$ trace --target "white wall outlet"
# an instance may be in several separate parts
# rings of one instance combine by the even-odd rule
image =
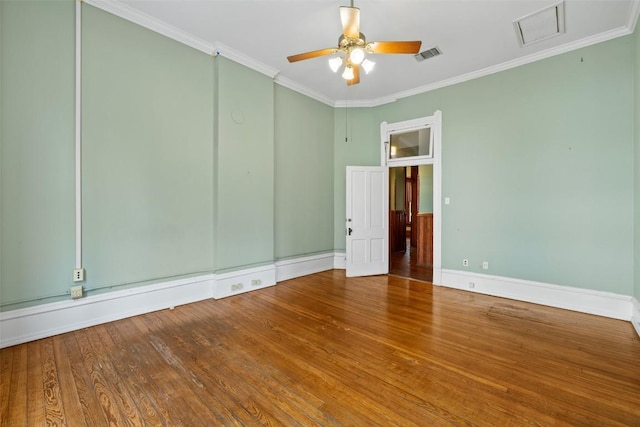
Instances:
[[[475,283],[473,282],[469,282],[469,287],[470,289],[474,289],[475,287]]]
[[[78,268],[73,270],[73,281],[76,282],[80,282],[85,280],[85,270],[82,268]]]
[[[462,261],[462,265],[465,267],[467,267],[469,264],[469,260],[467,259],[463,259]]]
[[[83,287],[81,286],[74,286],[70,288],[70,295],[72,299],[76,299],[84,297],[83,296]]]
[[[486,269],[485,270],[489,269],[489,263],[487,261],[483,261],[482,265],[482,269]]]

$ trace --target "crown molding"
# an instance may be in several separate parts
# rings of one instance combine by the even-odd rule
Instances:
[[[166,23],[136,10],[116,0],[83,0],[83,2],[163,35],[207,54],[215,56],[222,56],[272,78],[274,82],[323,103],[336,108],[366,107],[375,107],[395,102],[400,99],[420,94],[486,76],[572,51],[633,33],[637,24],[640,14],[640,0],[633,0],[630,6],[629,19],[625,26],[530,55],[479,70],[427,85],[370,100],[333,100],[321,94],[280,75],[278,70],[252,58],[245,54],[220,43],[213,45],[205,41]]]
[[[280,71],[261,62],[256,60],[245,54],[229,47],[221,43],[217,43],[213,52],[215,56],[221,56],[268,76],[273,79]]]
[[[116,0],[82,0],[87,4],[153,31],[200,51],[210,55],[215,52],[215,47],[205,41],[166,23],[134,9]]]
[[[275,83],[316,100],[329,106],[335,107],[335,104],[333,100],[317,92],[311,90],[305,86],[301,85],[294,81],[281,75],[277,75],[275,78]]]
[[[116,0],[84,0],[85,3],[155,32],[186,45],[191,47],[208,55],[218,56],[222,56],[249,68],[273,78],[280,72],[278,70],[258,61],[245,54],[220,43],[212,44],[179,29],[161,20],[152,17],[120,2]]]
[[[386,104],[394,102],[398,100],[397,96],[392,95],[371,100],[339,100],[334,102],[334,107],[339,108],[351,108],[355,107],[368,108]]]
[[[376,99],[369,101],[370,106],[378,106],[393,102],[399,99],[432,91],[438,89],[497,73],[565,53],[631,34],[633,32],[630,28],[625,26],[566,44],[529,55],[510,61],[458,76],[450,79],[444,80],[431,84],[400,92],[390,96]],[[636,22],[637,17],[640,7],[636,7]],[[640,0],[634,2],[634,5],[640,5]],[[337,101],[337,105],[345,101]]]

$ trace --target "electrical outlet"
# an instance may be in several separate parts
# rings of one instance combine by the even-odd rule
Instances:
[[[84,297],[83,296],[83,287],[81,286],[74,286],[70,288],[70,294],[72,299],[76,299]]]
[[[262,282],[261,281],[260,279],[255,279],[251,281],[251,285],[254,286],[260,286]]]
[[[482,269],[486,269],[485,270],[489,269],[489,263],[487,261],[483,261],[482,265]]]
[[[462,264],[465,268],[466,267],[469,265],[469,260],[467,259],[463,259]]]
[[[243,286],[242,283],[231,284],[231,290],[234,291],[241,290]]]
[[[469,287],[470,289],[474,289],[475,287],[475,283],[473,282],[469,282]]]
[[[85,280],[85,270],[82,268],[78,268],[73,270],[73,281],[76,282],[80,282]]]

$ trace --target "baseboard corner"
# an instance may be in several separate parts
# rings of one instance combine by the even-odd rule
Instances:
[[[639,337],[640,337],[640,301],[636,298],[634,297],[632,301],[633,302],[632,311],[631,322],[635,330]]]

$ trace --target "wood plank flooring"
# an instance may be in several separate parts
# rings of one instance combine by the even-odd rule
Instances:
[[[406,251],[401,252],[390,253],[389,260],[389,274],[406,278],[410,278],[421,281],[432,282],[433,274],[433,266],[421,265],[417,263],[417,251],[416,247],[411,247],[409,243],[409,239],[407,239]]]
[[[283,282],[273,287],[216,301],[209,300],[93,327],[0,350],[0,426],[66,425],[71,426],[255,426],[640,426],[640,341],[630,323],[445,288],[391,276],[346,279],[343,271],[333,270]]]

